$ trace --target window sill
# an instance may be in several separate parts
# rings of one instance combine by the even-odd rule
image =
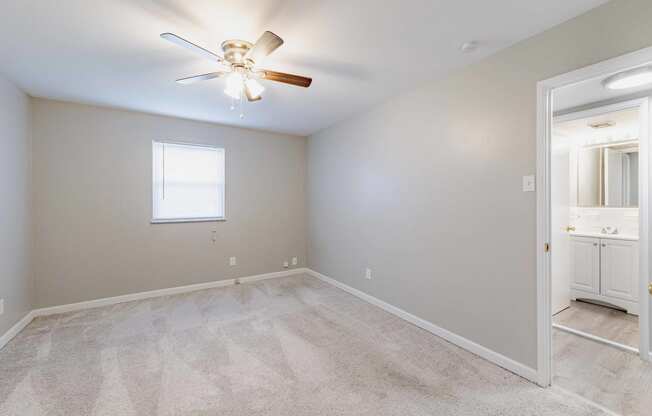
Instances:
[[[219,222],[226,221],[226,217],[217,217],[213,218],[199,218],[177,219],[152,219],[149,224],[157,224],[178,223],[184,223],[207,222]]]

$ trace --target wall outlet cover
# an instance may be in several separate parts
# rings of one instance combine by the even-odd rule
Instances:
[[[528,176],[523,176],[522,180],[522,184],[523,192],[534,192],[535,190],[535,176],[533,175],[526,175]]]
[[[283,267],[286,268],[290,267],[289,266],[289,262],[288,261],[284,261],[283,263]]]
[[[365,273],[365,278],[369,280],[373,279],[372,278],[372,272],[370,268],[366,268]]]
[[[296,266],[298,263],[298,259],[297,257],[293,257],[291,262],[293,266]]]
[[[229,260],[229,264],[230,266],[234,266],[237,265],[237,258],[235,257],[230,257]]]
[[[4,299],[0,299],[0,315],[4,314]]]

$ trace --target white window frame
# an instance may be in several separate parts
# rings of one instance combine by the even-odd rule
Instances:
[[[151,204],[150,211],[151,215],[150,224],[156,224],[179,223],[210,222],[215,222],[226,221],[226,210],[227,206],[226,201],[226,183],[227,179],[226,166],[226,150],[223,146],[216,145],[175,140],[152,140],[151,156],[152,160],[151,194]],[[224,157],[224,179],[222,205],[223,216],[221,217],[183,218],[163,219],[154,218],[155,195],[154,188],[156,162],[154,158],[154,146],[157,144],[170,144],[186,146],[202,147],[222,150]]]

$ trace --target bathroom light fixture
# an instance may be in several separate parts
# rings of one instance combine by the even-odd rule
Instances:
[[[621,72],[606,78],[602,83],[605,88],[613,90],[618,90],[632,88],[642,86],[648,84],[652,84],[652,66],[647,66]]]

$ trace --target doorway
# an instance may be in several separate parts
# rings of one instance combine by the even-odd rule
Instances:
[[[581,386],[583,376],[589,384],[601,378],[600,370],[609,366],[599,361],[605,356],[613,361],[614,354],[624,354],[623,362],[652,374],[650,359],[650,303],[648,266],[650,259],[648,241],[650,220],[648,208],[650,147],[648,138],[652,82],[632,88],[612,89],[609,80],[623,78],[620,74],[643,73],[652,62],[652,47],[538,83],[537,201],[537,225],[538,368],[539,384],[545,387],[552,385],[578,387],[574,393],[593,401],[602,386]],[[621,404],[616,398],[608,403],[597,403],[616,411],[622,411]],[[559,370],[563,359],[570,364]]]
[[[550,169],[551,205],[551,246],[555,248],[551,253],[551,303],[554,328],[638,354],[640,345],[639,314],[639,201],[639,183],[646,183],[645,178],[640,178],[639,161],[641,126],[648,119],[642,108],[646,106],[647,98],[621,101],[608,105],[592,103],[584,104],[585,110],[560,112],[571,105],[594,99],[603,87],[598,81],[585,85],[564,87],[553,96],[555,110],[552,125]]]

